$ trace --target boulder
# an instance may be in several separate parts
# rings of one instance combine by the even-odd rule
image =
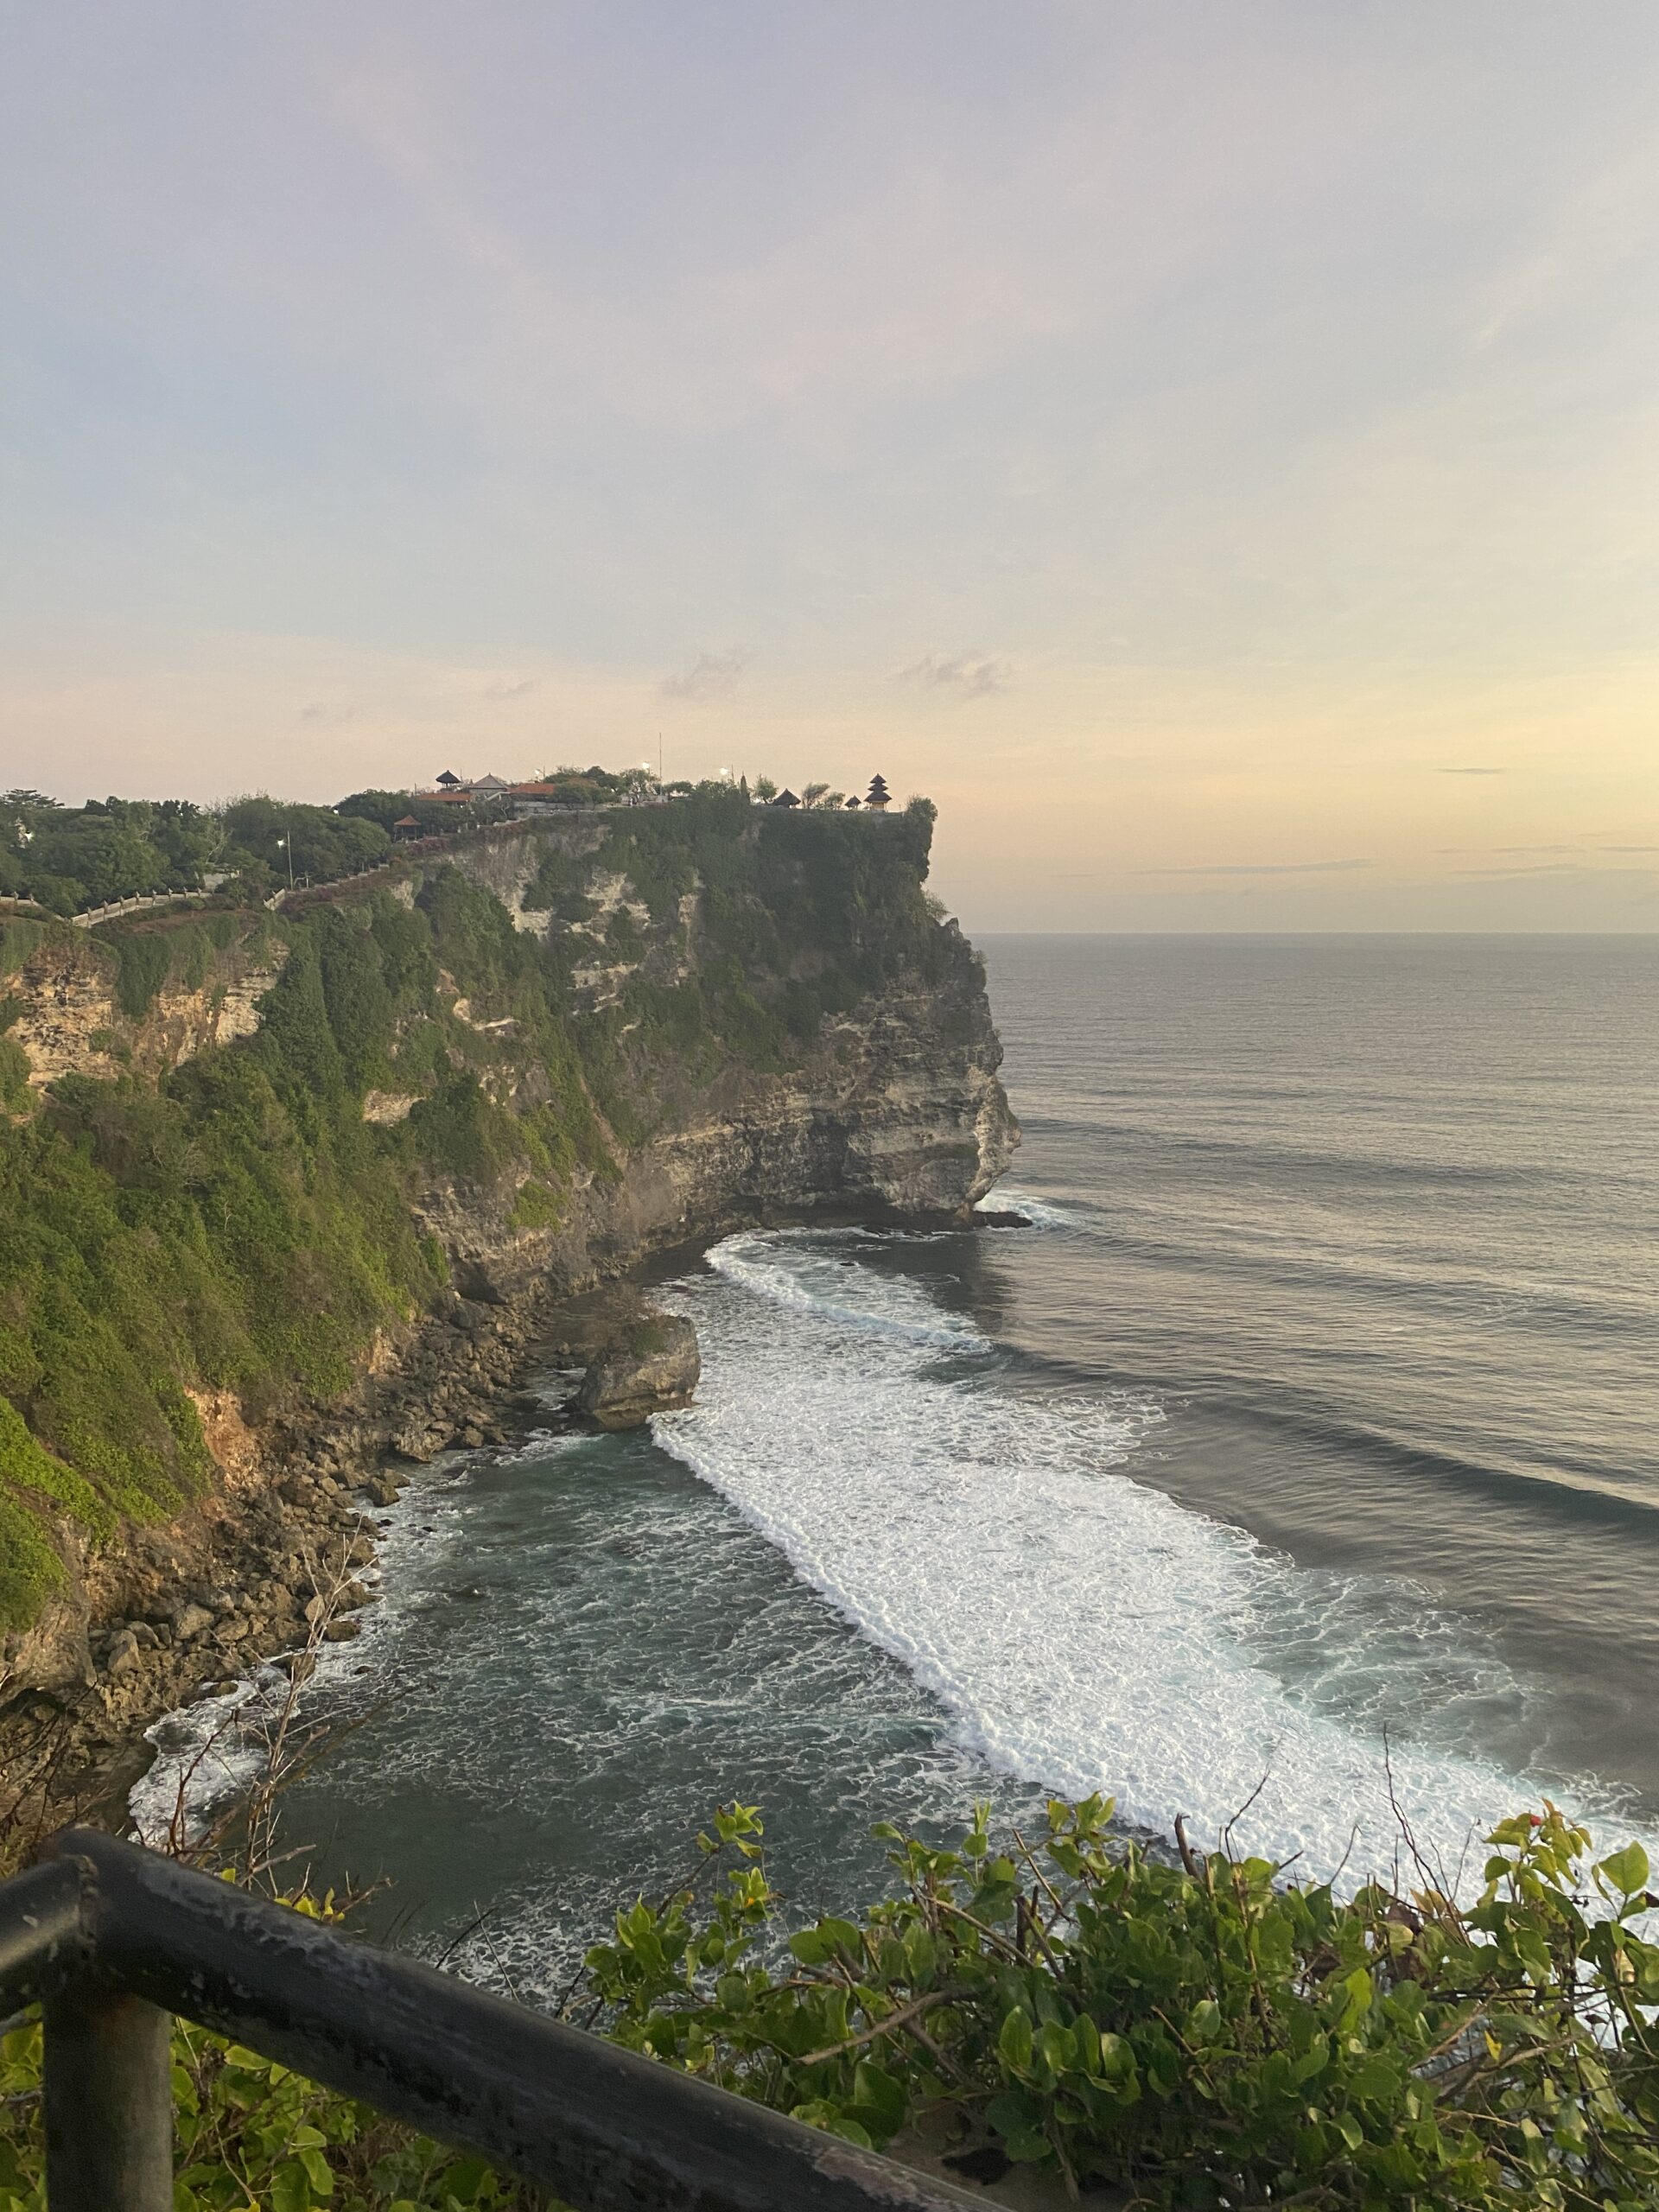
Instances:
[[[649,1311],[636,1318],[624,1332],[594,1357],[586,1371],[575,1401],[578,1411],[607,1430],[640,1427],[653,1413],[688,1403],[700,1376],[700,1357],[696,1332],[689,1319]]]

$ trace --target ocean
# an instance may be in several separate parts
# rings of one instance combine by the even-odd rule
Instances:
[[[858,1904],[882,1882],[879,1818],[944,1834],[985,1796],[1006,1821],[1036,1820],[1048,1795],[1112,1794],[1127,1827],[1217,1836],[1342,1883],[1395,1867],[1403,1821],[1456,1879],[1484,1824],[1548,1794],[1585,1815],[1607,1843],[1659,1831],[1659,944],[1652,938],[1002,938],[982,944],[1024,1147],[997,1197],[1031,1226],[923,1235],[785,1231],[732,1236],[662,1291],[700,1330],[705,1374],[696,1405],[629,1438],[526,1435],[508,1452],[451,1456],[386,1515],[384,1593],[361,1639],[328,1652],[309,1710],[342,1729],[332,1752],[288,1794],[287,1832],[327,1878],[386,1879],[369,1916],[377,1930],[527,1997],[547,1993],[619,1903],[673,1886],[715,1802],[760,1803],[778,1882],[800,1915]],[[199,1778],[238,1767],[228,1700],[163,1725],[163,1758],[137,1800],[152,1815],[215,1728]]]

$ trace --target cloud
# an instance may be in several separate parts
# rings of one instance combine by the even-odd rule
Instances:
[[[1481,868],[1471,868],[1453,872],[1457,876],[1478,881],[1498,882],[1546,876],[1573,878],[1583,882],[1604,882],[1615,876],[1649,880],[1659,879],[1659,870],[1649,867],[1602,868],[1580,861],[1553,861]]]
[[[1137,869],[1130,872],[1139,875],[1216,875],[1277,876],[1307,874],[1345,873],[1368,869],[1376,865],[1370,859],[1345,859],[1318,862],[1246,864],[1222,864],[1203,867],[1188,866]]]
[[[736,687],[746,666],[747,656],[734,648],[721,653],[702,652],[688,668],[665,677],[660,687],[663,696],[677,699],[700,700],[728,696]]]
[[[506,701],[524,696],[537,688],[539,678],[528,677],[516,683],[497,682],[486,686],[482,695],[492,701]]]
[[[300,709],[297,717],[300,721],[332,726],[341,725],[359,719],[365,710],[359,704],[331,707],[323,702],[311,702]]]
[[[1486,777],[1501,775],[1508,772],[1501,767],[1473,766],[1441,766],[1437,772],[1448,775]]]
[[[1005,690],[1010,671],[1007,661],[998,658],[965,653],[949,658],[929,652],[918,661],[894,672],[895,682],[918,683],[933,688],[954,690],[970,697],[988,696]]]

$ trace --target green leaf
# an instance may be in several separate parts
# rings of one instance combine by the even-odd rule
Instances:
[[[1019,2162],[1035,2163],[1044,2160],[1052,2154],[1052,2148],[1046,2136],[1040,2128],[1033,2127],[1014,2132],[1005,2138],[1005,2144],[1008,2158]]]
[[[272,2177],[270,2189],[270,2212],[312,2212],[312,2194],[308,2172],[298,2159],[289,2159],[277,2168]]]
[[[1016,2006],[1004,2018],[998,2037],[998,2051],[1005,2064],[1016,2072],[1029,2071],[1033,2057],[1033,2033],[1031,2023],[1023,2007]]]
[[[1135,2050],[1125,2038],[1115,2033],[1100,2035],[1098,2066],[1101,2077],[1117,2085],[1133,2077],[1137,2070]]]
[[[1186,2024],[1187,2040],[1205,2045],[1214,2042],[1220,2034],[1222,2027],[1221,2008],[1214,1999],[1207,1998],[1199,2001],[1188,2014]]]
[[[484,2158],[469,2157],[454,2162],[444,2173],[442,2184],[447,2195],[463,2206],[476,2202],[480,2190],[491,2178],[491,2170]]]
[[[1645,1890],[1649,1879],[1649,1860],[1647,1853],[1639,1843],[1633,1841],[1599,1863],[1596,1870],[1623,1896],[1627,1897]]]
[[[854,2076],[854,2101],[862,2119],[868,2112],[878,2124],[874,2131],[889,2136],[903,2125],[907,2107],[906,2094],[901,2083],[871,2061],[861,2061],[855,2066]]]
[[[334,2194],[334,2177],[327,2158],[321,2150],[308,2147],[298,2151],[298,2158],[307,2174],[312,2190],[316,2196],[326,2199]]]

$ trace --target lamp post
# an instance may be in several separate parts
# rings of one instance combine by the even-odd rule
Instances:
[[[294,875],[292,849],[290,838],[286,836],[277,838],[277,848],[286,852],[290,891],[294,887]]]

